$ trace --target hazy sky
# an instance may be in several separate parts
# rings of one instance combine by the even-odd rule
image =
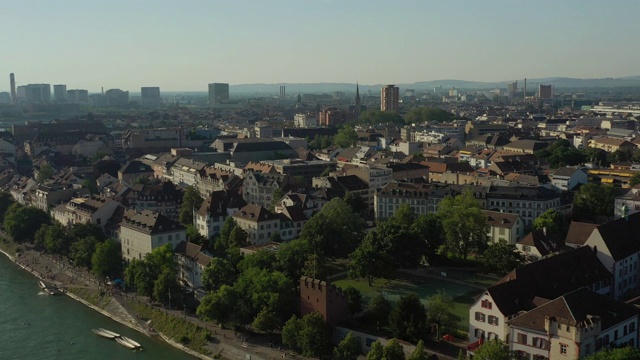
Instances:
[[[640,46],[637,41],[640,0],[595,1],[587,0],[471,0],[467,1],[445,0],[338,0],[334,1],[284,0],[0,0],[0,81],[0,91],[8,90],[9,73],[14,71],[18,84],[36,83],[67,84],[69,90],[76,87],[98,92],[101,86],[138,92],[141,86],[160,86],[162,90],[206,90],[208,82],[248,83],[313,82],[408,83],[418,81],[445,79],[496,81],[556,76],[594,78],[639,75]]]

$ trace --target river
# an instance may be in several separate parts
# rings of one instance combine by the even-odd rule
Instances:
[[[0,359],[62,359],[66,360],[79,359],[195,359],[160,340],[148,337],[114,321],[92,310],[80,303],[64,295],[49,296],[42,293],[37,284],[37,278],[21,269],[4,255],[0,253],[0,310]],[[134,352],[121,346],[115,341],[97,336],[90,329],[99,327],[105,328],[136,340],[143,346],[144,350]]]

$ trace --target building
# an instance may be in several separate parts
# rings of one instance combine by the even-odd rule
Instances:
[[[588,178],[586,172],[579,168],[575,167],[564,167],[556,170],[552,173],[551,178],[551,183],[553,187],[561,191],[570,191],[574,189],[578,184],[587,184]]]
[[[332,127],[337,127],[350,120],[350,116],[348,112],[344,110],[333,107],[329,107],[331,108],[326,108],[320,111],[318,115],[318,121],[319,125],[323,126]]]
[[[174,251],[175,262],[177,269],[177,276],[180,283],[187,288],[197,292],[204,293],[202,289],[202,275],[204,270],[213,258],[203,252],[203,247],[200,245],[185,241],[181,241],[176,247]]]
[[[537,93],[539,99],[552,99],[553,97],[553,89],[552,85],[547,85],[541,84],[540,83],[538,91],[538,95]]]
[[[123,166],[118,172],[118,179],[121,183],[131,185],[136,181],[140,179],[146,178],[153,177],[154,171],[152,167],[138,160],[133,160]]]
[[[208,239],[210,239],[219,234],[227,218],[246,205],[245,201],[238,193],[234,191],[218,190],[211,193],[203,202],[198,210],[194,212],[194,223],[199,233]]]
[[[64,85],[58,84],[60,85],[55,85],[53,86],[54,90],[54,102],[57,103],[62,103],[66,102],[67,92],[66,85]]]
[[[514,244],[524,236],[524,232],[525,226],[519,215],[486,210],[482,210],[483,215],[485,215],[487,219],[488,231],[487,235],[490,243],[503,242],[510,244]]]
[[[122,257],[128,262],[134,259],[141,259],[147,254],[151,253],[153,250],[166,244],[171,244],[172,250],[176,248],[180,242],[186,240],[186,229],[177,222],[171,220],[164,215],[147,210],[140,212],[133,210],[128,210],[125,213],[121,222],[118,237],[122,250]]]
[[[395,213],[402,204],[408,204],[415,215],[422,215],[432,212],[433,207],[429,207],[430,202],[429,197],[430,186],[427,184],[418,184],[392,181],[384,186],[375,193],[374,210],[376,219],[386,219],[394,215]]]
[[[71,184],[38,184],[35,193],[35,197],[32,197],[31,201],[31,205],[48,213],[52,206],[68,201],[74,197],[80,197],[91,194],[90,193],[89,189],[85,187],[81,188],[76,187]]]
[[[633,305],[627,304],[589,290],[582,288],[563,295],[508,321],[509,325],[510,350],[514,351],[519,359],[553,360],[558,359],[581,359],[594,353],[605,349],[630,346],[635,348],[638,344],[638,311]]]
[[[44,104],[51,103],[51,88],[50,84],[29,84],[18,88],[23,88],[26,103],[31,104]]]
[[[270,241],[272,235],[276,234],[280,237],[280,217],[261,206],[253,204],[250,204],[243,207],[232,215],[238,226],[248,233],[248,242],[257,245],[263,244]]]
[[[381,99],[380,97],[381,104],[381,111],[387,111],[398,112],[399,108],[399,88],[394,85],[386,85],[381,88]]]
[[[129,105],[129,91],[124,91],[120,89],[108,89],[104,94],[104,100],[106,106],[115,107],[121,107]]]
[[[318,123],[318,117],[316,114],[306,113],[298,113],[294,115],[294,126],[297,128],[303,128],[316,127]]]
[[[257,172],[249,171],[244,178],[242,190],[242,196],[247,203],[265,206],[270,205],[273,199],[273,194],[276,189],[282,189],[289,184],[289,176],[278,174],[266,174]]]
[[[58,205],[51,210],[51,217],[66,226],[70,226],[76,224],[90,223],[104,228],[105,225],[113,215],[116,210],[120,205],[118,202],[107,198],[93,196],[95,197],[80,197],[71,199],[69,202]]]
[[[208,86],[208,96],[209,106],[214,107],[219,105],[229,100],[229,83],[210,83]]]
[[[78,89],[74,89],[70,90],[67,90],[66,102],[71,103],[80,103],[84,104],[89,102],[89,97],[88,90]]]
[[[285,99],[286,97],[286,86],[282,85],[281,85],[279,89],[279,98],[281,99]]]
[[[636,145],[626,140],[618,138],[602,137],[604,138],[598,138],[592,139],[588,141],[588,147],[604,150],[605,151],[611,153],[618,151],[629,151],[631,152],[637,149]]]
[[[300,315],[303,316],[313,312],[317,312],[321,314],[327,323],[334,325],[348,319],[349,315],[346,296],[342,290],[327,282],[304,276],[300,278]]]
[[[157,109],[161,107],[161,96],[159,87],[141,87],[141,106],[146,109]]]

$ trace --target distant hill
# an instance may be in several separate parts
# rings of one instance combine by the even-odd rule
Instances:
[[[337,91],[351,93],[355,92],[356,83],[276,83],[274,84],[249,84],[231,85],[229,90],[233,93],[240,93],[275,94],[279,93],[279,86],[284,85],[288,95],[311,93],[322,93],[331,94]],[[539,84],[553,85],[558,88],[606,88],[629,87],[640,87],[640,75],[620,78],[585,79],[561,77],[555,77],[531,79],[527,79],[527,87],[532,90]],[[513,81],[485,82],[480,82],[450,79],[416,82],[408,84],[394,84],[400,87],[402,93],[405,89],[424,90],[431,90],[435,87],[441,86],[445,90],[455,87],[459,89],[479,90],[501,88],[506,89],[508,83]],[[359,87],[362,95],[370,91],[374,94],[378,94],[382,84],[365,85],[360,83]],[[518,79],[518,85],[521,89],[524,84],[523,79]]]

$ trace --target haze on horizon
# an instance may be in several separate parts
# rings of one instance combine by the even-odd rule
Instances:
[[[631,0],[608,2],[589,0],[540,0],[532,2],[500,0],[475,1],[377,0],[322,1],[296,0],[186,0],[182,1],[154,0],[96,2],[73,0],[27,0],[2,2],[0,41],[4,45],[0,65],[0,91],[9,91],[9,72],[15,72],[18,85],[33,83],[67,84],[67,89],[82,88],[96,93],[101,87],[137,91],[142,86],[160,86],[163,91],[205,91],[209,82],[226,82],[231,84],[280,83],[359,82],[363,84],[400,83],[446,79],[494,82],[498,81],[559,76],[582,78],[620,77],[638,75],[637,61],[640,57],[640,47],[636,46],[636,18],[640,10],[640,2]]]

